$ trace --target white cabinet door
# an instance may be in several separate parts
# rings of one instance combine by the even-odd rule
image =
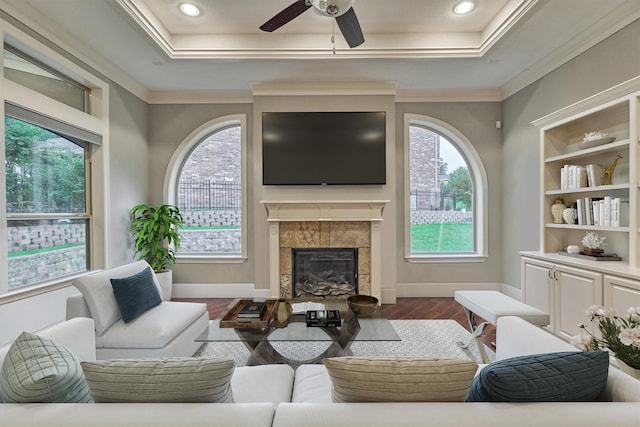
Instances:
[[[640,281],[627,279],[615,276],[604,275],[604,306],[614,308],[618,314],[626,315],[626,310],[630,307],[640,307]]]
[[[552,272],[554,264],[530,258],[522,257],[521,264],[523,302],[527,304],[551,314],[552,310],[553,289],[552,284]]]
[[[555,265],[555,315],[556,319],[554,332],[562,338],[569,340],[580,332],[579,324],[590,325],[589,319],[584,312],[592,305],[603,305],[603,274],[561,265]]]

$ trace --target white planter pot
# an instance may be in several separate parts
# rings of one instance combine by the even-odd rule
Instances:
[[[162,297],[163,301],[170,301],[172,294],[172,270],[164,270],[163,272],[155,273],[159,283],[162,293]]]

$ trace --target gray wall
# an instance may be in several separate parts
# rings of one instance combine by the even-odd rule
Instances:
[[[171,105],[149,105],[149,173],[150,203],[156,204],[163,203],[163,188],[165,176],[171,158],[179,146],[191,132],[215,118],[237,114],[245,114],[247,118],[247,139],[249,143],[247,149],[247,176],[248,194],[247,208],[248,236],[254,236],[254,217],[252,191],[253,172],[252,131],[252,104],[173,104]],[[248,261],[241,264],[177,263],[173,268],[173,283],[190,283],[194,284],[211,283],[254,283],[254,267],[253,244],[248,244]]]
[[[503,283],[520,288],[520,270],[519,251],[540,249],[540,173],[539,158],[540,154],[539,131],[531,122],[541,117],[628,80],[640,74],[640,20],[635,22],[507,99],[503,102],[504,120],[503,144],[504,172],[502,185],[503,237]]]
[[[133,258],[132,240],[129,231],[129,209],[134,205],[147,202],[149,198],[148,194],[149,182],[149,149],[147,144],[148,136],[148,106],[143,101],[116,85],[112,85],[110,92],[110,126],[109,189],[110,193],[109,214],[111,237],[109,248],[110,264],[116,266],[130,262]]]

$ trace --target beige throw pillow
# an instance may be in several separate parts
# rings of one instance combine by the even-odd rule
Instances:
[[[475,362],[469,360],[417,358],[413,357],[340,357],[323,360],[332,381],[332,401],[340,402],[463,402],[467,396],[478,366]]]
[[[208,402],[228,403],[233,401],[230,381],[235,367],[234,361],[230,359],[176,358],[165,358],[161,359],[131,359],[105,360],[93,362],[81,362],[93,400],[98,403],[113,402],[189,402],[193,403]]]

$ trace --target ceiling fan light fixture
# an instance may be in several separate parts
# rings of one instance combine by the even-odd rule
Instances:
[[[185,15],[190,17],[194,17],[199,16],[201,12],[199,8],[195,5],[191,3],[185,3],[187,2],[183,3],[179,3],[179,10]]]
[[[337,17],[342,15],[346,13],[352,6],[355,0],[310,0],[311,5],[313,6],[316,11],[322,15],[332,17]]]
[[[466,14],[472,11],[475,7],[475,3],[472,1],[463,1],[454,6],[453,11],[455,14],[460,15]]]

